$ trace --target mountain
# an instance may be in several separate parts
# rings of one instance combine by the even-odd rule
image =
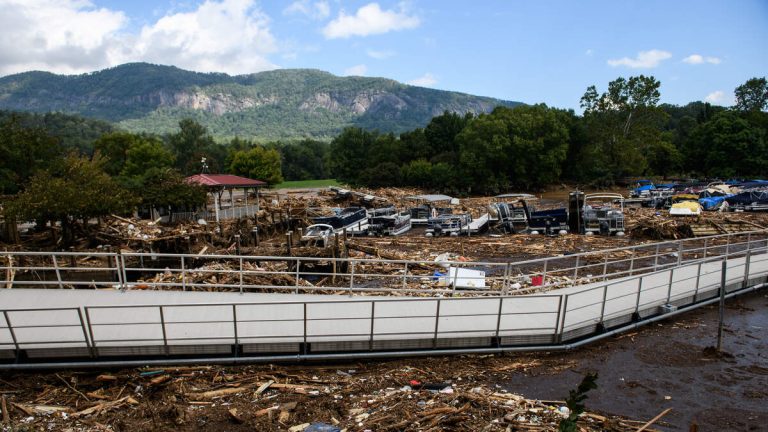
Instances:
[[[389,79],[361,77],[338,77],[326,72],[307,69],[286,69],[234,76],[221,73],[197,73],[173,67],[141,63],[131,63],[95,72],[79,75],[60,75],[37,71],[21,73],[0,78],[0,109],[39,112],[61,112],[114,122],[119,127],[136,132],[166,133],[176,131],[180,119],[191,118],[206,126],[211,134],[221,139],[237,136],[258,139],[331,138],[346,126],[356,126],[388,132],[399,132],[425,126],[431,118],[446,111],[481,113],[500,105],[512,107],[521,103],[406,85]]]

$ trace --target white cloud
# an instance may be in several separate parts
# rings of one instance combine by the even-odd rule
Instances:
[[[666,51],[654,49],[647,51],[642,51],[638,53],[637,57],[631,58],[626,57],[619,59],[611,59],[606,62],[612,67],[625,66],[631,68],[655,68],[664,60],[671,58],[672,54]]]
[[[436,84],[437,80],[435,76],[430,73],[426,73],[422,76],[406,82],[409,85],[425,87],[430,87]]]
[[[705,99],[706,102],[709,102],[715,104],[721,104],[725,102],[726,102],[726,97],[724,92],[720,90],[718,90],[708,94]]]
[[[395,52],[390,50],[381,50],[381,51],[369,49],[366,52],[369,57],[380,60],[389,58],[395,55]]]
[[[378,3],[370,3],[357,10],[356,15],[347,15],[343,10],[339,13],[338,17],[326,25],[322,30],[323,35],[328,39],[343,38],[348,38],[352,36],[365,36],[418,27],[420,23],[419,17],[408,15],[401,4],[400,11],[388,10],[382,10]]]
[[[683,62],[695,65],[698,64],[708,63],[711,64],[717,64],[721,63],[721,58],[706,56],[706,57],[699,54],[693,54],[683,59]]]
[[[324,0],[323,1],[297,0],[292,3],[282,11],[286,15],[301,14],[315,20],[321,20],[330,16],[330,7],[328,2]]]
[[[253,0],[207,0],[194,11],[164,16],[153,25],[143,27],[134,46],[125,58],[173,65],[198,71],[223,71],[231,73],[248,73],[276,68],[265,56],[277,50],[275,40],[270,31],[268,17],[255,8]]]
[[[343,75],[348,76],[363,76],[366,74],[367,70],[367,66],[363,64],[359,64],[351,67],[344,70]]]
[[[86,72],[127,62],[140,61],[175,65],[179,67],[199,71],[220,71],[232,73],[247,73],[276,68],[265,56],[277,51],[275,40],[270,31],[268,17],[255,7],[255,0],[207,0],[190,12],[168,14],[145,26],[136,34],[126,33],[127,18],[122,12],[96,7],[88,0],[0,0],[0,75],[35,69],[69,74]]]
[[[587,49],[585,52],[585,55],[590,56],[591,56],[595,53],[594,52],[592,49]]]
[[[114,35],[127,23],[124,13],[103,8],[96,8],[91,2],[82,0],[0,0],[0,71],[2,75],[34,69],[40,69],[63,73],[75,73],[100,67],[109,66],[109,48],[114,42]]]

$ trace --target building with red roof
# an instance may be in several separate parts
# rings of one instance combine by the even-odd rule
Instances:
[[[220,219],[221,201],[221,196],[226,190],[229,194],[230,201],[234,206],[233,193],[234,189],[239,189],[243,190],[245,201],[245,207],[248,208],[248,196],[249,190],[253,189],[256,193],[255,212],[257,213],[259,209],[258,192],[261,187],[267,186],[267,183],[262,181],[228,174],[211,174],[203,173],[190,176],[185,179],[186,183],[198,184],[207,188],[214,198],[214,206],[216,214],[216,220],[218,223]]]

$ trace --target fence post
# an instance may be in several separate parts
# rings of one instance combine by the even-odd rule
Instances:
[[[57,280],[59,287],[59,289],[63,289],[63,284],[58,264],[55,253],[51,255],[54,267]]]
[[[501,293],[502,295],[506,295],[508,288],[509,284],[508,277],[509,279],[510,267],[510,263],[506,263],[504,269],[504,274],[501,289]]]
[[[409,263],[405,262],[404,267],[402,283],[402,287],[404,290],[407,286],[407,278],[408,268],[408,264]]]
[[[500,340],[500,325],[502,317],[503,303],[504,298],[503,297],[499,297],[499,303],[497,319],[496,334],[495,332],[497,346],[501,345]]]
[[[349,296],[352,297],[353,295],[354,273],[355,271],[355,262],[354,260],[350,260],[350,279],[349,292]]]
[[[122,277],[122,272],[120,266],[120,259],[119,257],[121,253],[121,249],[120,251],[119,247],[117,252],[114,256],[115,268],[115,272],[117,276],[119,289],[123,289],[125,282]]]
[[[672,288],[673,282],[674,268],[673,268],[671,269],[670,270],[670,275],[668,285],[668,289],[667,304],[669,304],[671,300]]]
[[[697,298],[700,286],[700,280],[701,272],[702,262],[699,262],[698,264],[696,280],[696,283],[694,295],[694,302],[698,301],[698,299]]]
[[[655,250],[654,265],[654,272],[656,272],[657,271],[659,255],[660,253],[660,243],[657,243],[656,246]]]
[[[642,289],[643,281],[643,277],[639,277],[638,280],[638,286],[636,300],[635,314],[639,320],[639,312],[640,300]]]
[[[90,342],[88,336],[84,322],[82,313],[80,308],[77,308],[78,317],[80,322],[81,327],[86,345],[91,356],[91,357],[95,356]]]
[[[14,345],[16,353],[16,359],[19,360],[20,354],[20,350],[17,338],[14,331],[7,311],[4,310],[3,313],[5,320],[7,324],[10,335],[11,335],[12,341]]]
[[[729,256],[730,250],[731,234],[727,235],[727,241],[725,255],[727,257]]]
[[[163,344],[165,355],[169,355],[169,348],[167,342],[167,336],[165,323],[163,306],[159,306],[159,310],[163,340]]]
[[[185,258],[183,255],[181,258],[181,270],[182,286],[182,290],[186,292],[186,273],[185,262]]]
[[[244,284],[243,277],[243,270],[244,272],[243,263],[243,259],[241,256],[239,259],[239,288],[240,294],[243,294],[243,282]],[[239,238],[238,241],[239,243]]]
[[[297,257],[296,262],[295,283],[295,294],[298,294],[299,289],[300,269],[300,265],[301,261]]]
[[[88,333],[90,337],[92,350],[92,357],[98,357],[97,349],[96,345],[97,343],[95,339],[89,311],[89,307],[84,307],[88,329]]]
[[[607,278],[607,269],[609,257],[606,253],[605,256],[603,268],[603,280],[604,282]]]
[[[745,289],[748,285],[749,277],[750,265],[751,255],[751,251],[748,250],[747,253],[745,263],[745,268],[743,286]]]
[[[682,262],[683,257],[683,253],[684,247],[683,241],[679,241],[678,255],[677,266],[680,266]]]
[[[236,304],[232,304],[233,325],[234,337],[234,353],[235,357],[237,357],[239,350],[239,343],[237,323]]]
[[[577,255],[575,264],[574,269],[573,280],[575,285],[578,276],[578,272],[580,263],[580,257],[581,256]]]
[[[440,310],[441,304],[441,299],[439,299],[438,298],[436,307],[435,324],[434,329],[433,344],[433,348],[437,348],[437,344],[439,327]]]
[[[128,283],[126,265],[125,255],[121,253],[120,255],[121,263],[121,267],[123,275],[124,286],[122,291],[124,292],[128,287]]]
[[[544,266],[542,274],[543,280],[543,281],[546,280],[548,269],[548,265],[549,259],[547,258],[548,259],[544,259]],[[508,263],[509,267],[510,265],[510,270],[511,271],[511,264],[512,263]],[[511,277],[511,273],[512,272],[510,272],[510,275]]]
[[[565,322],[566,317],[567,313],[568,294],[563,295],[565,296],[561,296],[562,302],[562,313],[560,316],[560,320],[559,331],[557,337],[557,343],[561,343],[563,339]]]
[[[450,274],[450,269],[453,268],[455,269],[455,271],[451,296],[454,296],[457,288],[457,282],[459,271],[459,267],[453,267],[449,266],[449,272]]]
[[[307,312],[307,304],[305,301],[303,304],[303,344],[302,348],[304,355],[308,354],[307,331],[308,333]]]
[[[369,347],[369,351],[373,350],[374,329],[375,317],[375,301],[372,300],[370,303],[371,303],[371,321],[370,326]]]
[[[599,323],[603,323],[604,319],[604,315],[606,306],[607,298],[607,291],[608,285],[607,283],[604,287],[603,294],[603,298],[601,308],[601,313]]]

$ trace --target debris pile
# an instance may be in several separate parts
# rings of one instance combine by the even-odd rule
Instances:
[[[494,431],[517,430],[554,431],[570,411],[563,401],[544,401],[526,398],[496,384],[514,374],[541,365],[538,360],[513,361],[507,357],[461,357],[458,362],[445,359],[427,359],[414,367],[402,361],[334,366],[279,367],[272,365],[224,368],[212,366],[175,367],[94,373],[88,372],[47,373],[34,375],[3,376],[0,385],[7,424],[12,430],[241,430],[336,431],[412,431],[421,430]],[[635,431],[642,422],[585,411],[578,419],[579,431]],[[480,366],[488,373],[478,375],[475,368]]]

